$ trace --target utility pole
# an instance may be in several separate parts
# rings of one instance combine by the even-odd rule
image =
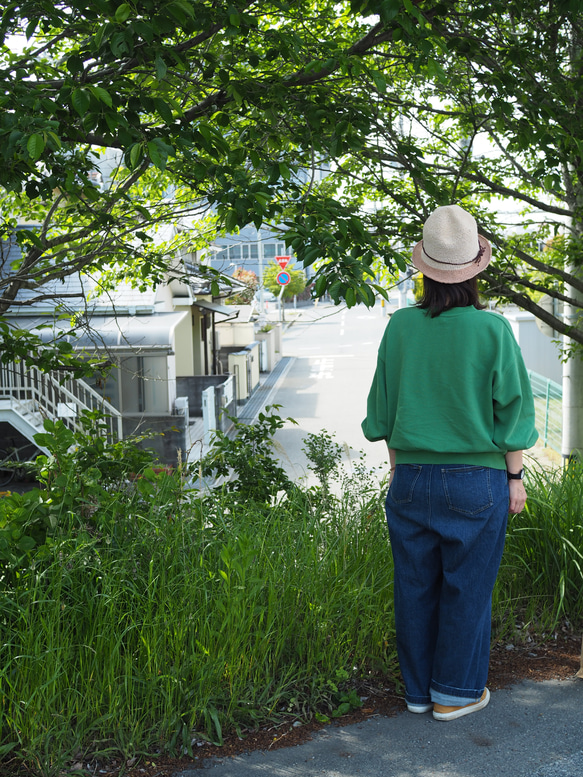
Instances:
[[[571,356],[563,364],[563,412],[562,455],[564,464],[574,457],[580,458],[583,454],[583,354],[579,346]],[[583,204],[583,188],[578,170],[567,169],[563,174],[569,177],[568,184],[571,184],[570,204],[574,215],[571,220],[571,228],[579,247],[583,236],[583,222],[581,216],[581,208]],[[578,326],[581,321],[581,311],[583,307],[583,293],[565,283],[565,294],[576,301],[576,306],[564,303],[564,321],[569,326]],[[571,68],[573,75],[579,75],[579,63],[583,42],[580,31],[572,31]],[[566,268],[574,277],[583,278],[583,272],[578,262],[569,261]],[[567,353],[571,352],[576,345],[566,334],[562,340]]]
[[[583,356],[580,345],[576,352],[565,361],[563,366],[562,431],[562,458],[566,465],[573,457],[583,458]],[[565,303],[564,308],[564,320],[567,325],[574,326],[580,321],[581,311],[583,307],[583,293],[568,285],[565,290],[565,295],[580,301],[581,305],[577,308]],[[564,334],[563,341],[564,348],[568,351],[576,345],[568,336]],[[567,271],[582,277],[581,269],[571,265]]]
[[[261,232],[260,228],[257,228],[257,243],[259,267],[259,305],[260,309],[258,321],[260,328],[264,326],[266,321],[265,312],[264,283],[263,285],[263,249]]]

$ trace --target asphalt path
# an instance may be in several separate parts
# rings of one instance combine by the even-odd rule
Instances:
[[[392,718],[378,716],[358,724],[323,729],[305,744],[273,751],[257,751],[225,759],[217,758],[204,761],[201,766],[215,777],[362,777],[583,777],[583,681],[574,679],[565,681],[525,682],[493,693],[490,704],[482,711],[451,722],[436,722],[429,713],[421,715],[404,712]],[[198,777],[200,769],[185,769],[174,777]]]
[[[366,413],[366,400],[376,365],[376,357],[380,341],[388,320],[381,305],[369,310],[361,306],[350,309],[346,307],[320,303],[316,306],[303,309],[287,328],[283,340],[283,355],[293,357],[294,361],[283,382],[272,401],[281,405],[280,415],[293,417],[298,425],[289,424],[277,433],[278,455],[294,479],[301,478],[312,480],[303,448],[306,434],[327,431],[342,448],[344,464],[348,467],[363,456],[368,469],[379,469],[386,472],[388,453],[384,443],[370,443],[363,436],[360,425]]]

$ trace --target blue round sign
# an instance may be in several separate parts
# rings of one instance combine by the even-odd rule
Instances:
[[[291,274],[287,271],[283,270],[278,274],[276,279],[278,284],[282,286],[285,286],[289,284],[291,280]]]

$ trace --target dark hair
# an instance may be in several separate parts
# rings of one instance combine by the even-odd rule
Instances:
[[[417,306],[426,310],[431,317],[436,317],[451,308],[473,306],[480,311],[486,307],[479,300],[477,275],[468,280],[458,283],[447,284],[436,281],[423,274],[423,294]]]

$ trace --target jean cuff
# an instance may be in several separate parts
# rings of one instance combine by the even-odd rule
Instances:
[[[471,689],[466,689],[448,688],[447,686],[439,685],[441,691],[435,688],[436,683],[432,683],[430,691],[431,695],[431,701],[435,704],[439,704],[443,706],[463,706],[474,703],[480,699],[483,693],[483,688],[479,691],[474,691]]]

